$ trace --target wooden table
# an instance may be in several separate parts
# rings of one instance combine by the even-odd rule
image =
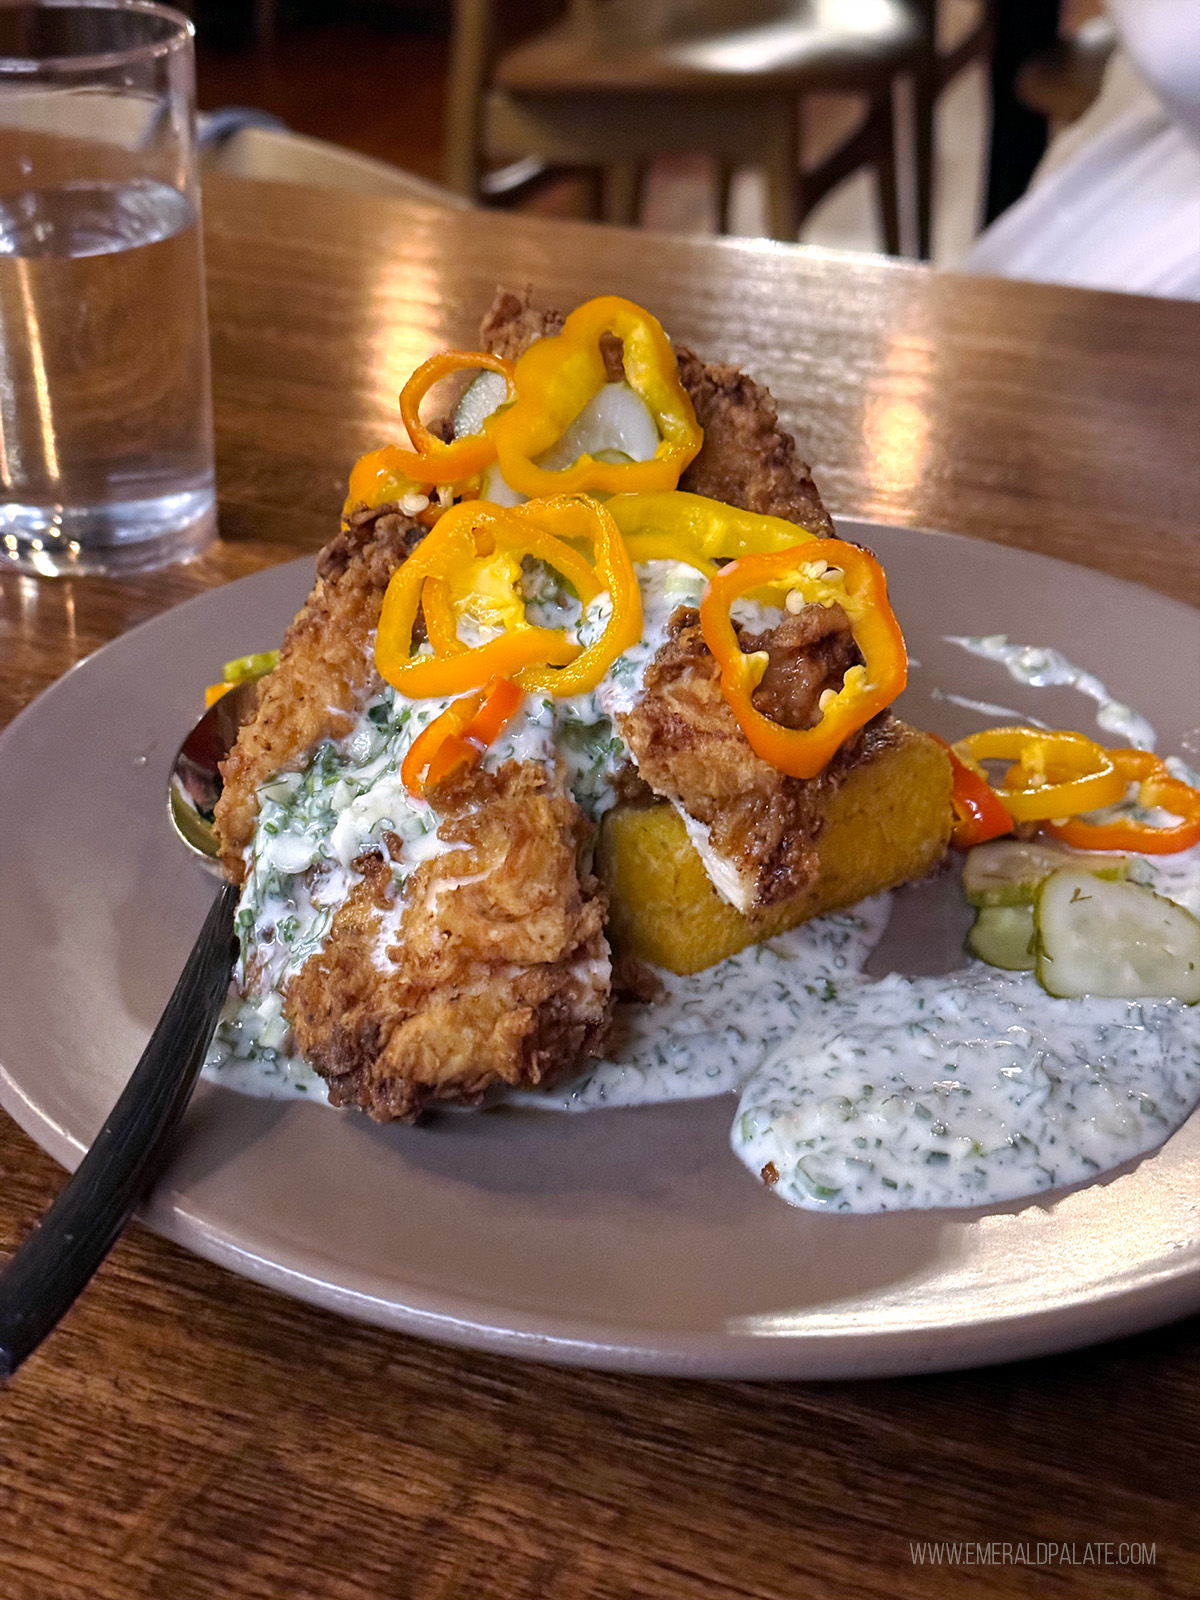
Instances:
[[[1091,1351],[972,1374],[834,1385],[681,1382],[552,1370],[435,1346],[343,1322],[234,1277],[134,1227],[57,1333],[0,1398],[0,1594],[7,1600],[362,1600],[456,1600],[498,1596],[546,1600],[867,1600],[952,1594],[1186,1596],[1200,1583],[1195,1441],[1200,1431],[1200,1347],[1194,1322]],[[401,379],[432,346],[468,340],[496,282],[533,283],[546,302],[566,306],[603,289],[635,296],[706,355],[735,359],[772,385],[834,512],[941,528],[1043,550],[1200,601],[1200,307],[935,275],[922,268],[775,246],[684,241],[224,180],[206,197],[223,541],[195,565],[121,584],[0,577],[0,721],[103,641],[195,591],[318,547],[334,526],[349,461],[388,432]],[[926,1540],[1072,1545],[1154,1544],[1153,1568],[914,1564],[909,1544]],[[47,1204],[62,1175],[6,1118],[0,1126],[0,1247],[9,1248]]]

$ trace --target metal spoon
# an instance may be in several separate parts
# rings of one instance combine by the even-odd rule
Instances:
[[[232,929],[239,891],[226,882],[210,910],[175,988],[136,1068],[92,1145],[41,1220],[0,1272],[0,1380],[7,1378],[48,1335],[97,1270],[151,1184],[189,1099],[228,988],[236,947]],[[186,845],[219,874],[211,815],[222,786],[217,764],[232,745],[242,721],[254,710],[256,685],[251,679],[225,694],[200,717],[178,752],[168,785],[171,822]]]
[[[176,756],[168,783],[168,806],[171,823],[180,838],[218,877],[222,873],[217,861],[218,849],[212,815],[223,786],[218,764],[230,751],[242,724],[253,714],[257,699],[257,678],[247,678],[236,684],[210,706],[185,738]]]

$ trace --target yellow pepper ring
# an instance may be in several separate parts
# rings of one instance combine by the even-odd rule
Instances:
[[[440,577],[427,577],[421,592],[421,607],[425,622],[427,635],[436,656],[463,654],[469,647],[459,639],[451,602],[449,581]]]
[[[615,522],[602,505],[586,497],[562,497],[534,501],[515,509],[514,515],[523,515],[563,539],[585,539],[591,541],[599,593],[606,589],[611,599],[612,613],[600,637],[560,671],[531,666],[518,675],[518,681],[525,690],[565,696],[588,691],[598,684],[616,659],[641,640],[643,621],[641,594],[631,558]]]
[[[483,426],[495,444],[500,471],[510,487],[532,497],[599,490],[636,492],[672,489],[704,440],[690,400],[679,379],[674,353],[661,325],[644,309],[623,298],[608,296],[590,300],[568,315],[561,334],[536,340],[516,362],[513,380],[515,403],[490,417]],[[536,458],[554,446],[608,379],[600,341],[606,332],[622,338],[626,380],[650,410],[661,437],[656,453],[649,461],[606,463],[584,454],[571,466],[557,471],[538,466]]]
[[[691,560],[692,554],[708,562],[738,558],[748,554],[792,549],[802,542],[818,537],[807,529],[778,517],[751,512],[690,492],[676,490],[659,493],[614,495],[605,505],[632,550],[631,540],[649,537],[669,537],[681,547],[676,559]]]
[[[475,649],[465,649],[448,657],[411,654],[413,629],[427,578],[444,578],[474,562],[477,553],[470,517],[480,502],[467,502],[447,512],[391,577],[385,595],[376,634],[375,659],[380,675],[402,693],[416,698],[459,694],[482,685],[494,677],[510,677],[533,662],[558,661],[565,664],[580,653],[580,647],[568,641],[562,631],[526,626],[511,630]]]
[[[427,577],[422,593],[422,606],[428,636],[436,655],[463,654],[469,647],[459,638],[456,609],[473,610],[477,621],[507,628],[522,628],[525,624],[525,602],[505,577],[505,603],[497,606],[493,597],[484,612],[463,603],[479,594],[479,577],[498,551],[510,556],[513,570],[519,568],[522,555],[533,555],[570,580],[584,606],[603,590],[601,584],[587,559],[554,535],[536,526],[528,515],[515,520],[510,511],[482,502],[474,502],[467,510],[454,509],[454,517],[471,522],[477,555],[476,561],[456,575],[454,583],[444,577]]]
[[[952,746],[958,756],[979,771],[981,762],[995,759],[1018,763],[1006,776],[1003,785],[992,787],[1015,821],[1037,821],[1067,817],[1116,803],[1125,795],[1125,781],[1106,750],[1080,733],[1015,726],[980,730]],[[1021,785],[1012,781],[1020,774]]]
[[[795,778],[812,778],[824,769],[845,740],[891,703],[906,685],[907,659],[903,638],[887,599],[884,572],[868,552],[839,540],[813,540],[786,550],[745,555],[721,569],[708,585],[700,607],[700,621],[705,640],[721,668],[721,689],[750,745],[762,759]],[[797,589],[807,602],[843,607],[865,662],[846,671],[841,687],[822,696],[822,719],[811,729],[791,729],[760,713],[751,700],[769,662],[765,652],[743,653],[730,613],[732,602],[744,593],[764,587],[789,593]]]

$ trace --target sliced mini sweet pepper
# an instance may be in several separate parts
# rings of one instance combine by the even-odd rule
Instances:
[[[953,781],[952,806],[956,817],[950,841],[956,849],[967,850],[976,845],[1012,832],[1013,819],[977,766],[964,763],[948,743],[932,733],[932,738],[946,750],[951,766]]]
[[[376,633],[375,660],[381,676],[403,694],[416,698],[457,694],[480,687],[496,677],[512,677],[524,667],[549,661],[565,664],[580,654],[580,647],[565,636],[565,631],[532,626],[524,621],[524,607],[519,607],[521,620],[479,646],[470,647],[458,641],[453,619],[438,612],[437,602],[446,600],[445,589],[462,574],[474,571],[481,553],[475,530],[480,526],[485,555],[495,548],[487,527],[505,512],[475,500],[452,507],[393,574],[386,592]],[[442,653],[413,653],[413,631],[428,579],[436,580],[429,593],[436,621],[435,632],[444,648]]]
[[[658,493],[614,495],[605,505],[620,529],[635,560],[660,558],[652,555],[638,555],[636,551],[657,548],[670,553],[660,557],[686,561],[704,571],[710,569],[713,562],[738,558],[749,554],[788,550],[817,536],[800,526],[780,518],[748,511],[699,495],[677,490]]]
[[[980,763],[989,759],[1013,762],[1002,783],[991,788],[1015,821],[1040,821],[1053,818],[1068,818],[1080,812],[1113,804],[1125,794],[1125,783],[1106,750],[1078,732],[1037,729],[1023,726],[1010,726],[982,730],[954,743],[953,751],[963,762],[981,772]]]
[[[1164,762],[1152,752],[1133,749],[1114,749],[1107,752],[1123,782],[1139,784],[1138,803],[1144,808],[1162,808],[1181,819],[1175,824],[1160,827],[1132,816],[1118,816],[1100,824],[1080,816],[1046,823],[1046,830],[1066,844],[1079,849],[1134,851],[1149,854],[1171,854],[1200,844],[1200,791],[1170,773]]]
[[[620,297],[606,296],[586,302],[568,316],[560,335],[538,339],[516,360],[514,375],[515,402],[486,420],[484,428],[495,444],[500,471],[510,488],[530,496],[573,494],[587,491],[636,492],[672,489],[704,439],[690,400],[679,379],[674,353],[660,323],[642,308]],[[604,462],[585,453],[570,467],[555,471],[539,465],[537,459],[552,447],[608,380],[600,341],[606,333],[621,338],[625,379],[647,406],[659,430],[660,444],[653,459],[640,462]]]
[[[419,405],[433,384],[458,371],[481,369],[502,374],[512,387],[513,363],[486,352],[444,351],[430,358],[414,372],[400,393],[399,402],[401,417],[414,449],[386,446],[362,456],[351,471],[346,509],[363,503],[372,508],[409,493],[421,493],[434,486],[458,485],[480,473],[496,458],[496,448],[490,436],[482,431],[447,443],[433,435],[420,420]]]
[[[400,452],[397,446],[385,446],[367,453],[358,459],[351,470],[346,498],[343,507],[343,517],[347,517],[357,506],[364,505],[370,509],[411,496],[425,496],[432,486],[429,482],[418,482],[407,476],[400,468],[396,459]]]
[[[907,680],[907,658],[903,638],[887,599],[885,575],[877,562],[865,551],[842,540],[813,540],[782,551],[745,555],[725,566],[710,580],[699,608],[704,639],[720,667],[722,692],[753,749],[764,760],[793,777],[810,778],[821,772],[848,738],[897,697]],[[740,596],[763,587],[788,595],[797,592],[805,603],[840,606],[848,618],[864,663],[847,669],[841,686],[822,695],[820,720],[810,729],[791,729],[776,722],[755,708],[752,697],[769,664],[766,652],[743,653],[730,613],[731,604]]]
[[[376,663],[382,676],[404,694],[416,697],[460,693],[498,676],[515,677],[523,689],[568,696],[596,686],[615,658],[641,637],[642,615],[637,579],[615,524],[599,504],[588,499],[560,497],[509,508],[475,500],[452,506],[391,578],[376,633]],[[585,648],[561,630],[529,625],[519,588],[523,556],[537,557],[568,579],[584,606],[606,590],[612,602],[611,615],[599,638]],[[459,618],[466,614],[479,626],[504,630],[474,647],[459,638]],[[413,654],[413,633],[418,607],[423,605],[432,653]],[[591,561],[574,546],[581,542],[591,546]]]
[[[595,688],[618,657],[640,641],[643,624],[641,593],[635,571],[621,534],[605,507],[590,498],[562,496],[533,502],[513,509],[509,515],[549,530],[563,540],[590,544],[597,594],[607,590],[612,610],[600,636],[560,670],[554,663],[526,668],[518,677],[523,689],[566,697]],[[593,596],[580,591],[579,598],[586,605]]]
[[[523,701],[523,692],[509,679],[495,678],[489,684],[456,700],[418,735],[406,754],[401,766],[401,780],[410,793],[422,799],[454,771],[465,765],[475,766],[509,723]]]

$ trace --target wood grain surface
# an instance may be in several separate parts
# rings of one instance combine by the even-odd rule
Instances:
[[[1200,1351],[1194,1322],[1095,1350],[977,1373],[840,1385],[699,1383],[558,1371],[438,1347],[346,1322],[238,1279],[134,1227],[56,1335],[0,1397],[0,1600],[444,1600],[492,1596],[525,1600],[865,1600],[952,1595],[1191,1596],[1200,1589],[1196,1489]],[[1053,553],[1195,601],[1200,598],[1200,309],[1180,304],[934,275],[919,268],[771,246],[679,240],[224,180],[206,194],[222,541],[191,566],[120,583],[0,577],[0,722],[103,641],[194,592],[318,546],[334,527],[349,461],[388,435],[400,382],[438,343],[467,341],[496,283],[532,283],[545,302],[567,305],[600,290],[632,294],[706,355],[734,360],[771,384],[834,512],[951,530]],[[62,1174],[7,1118],[0,1119],[0,1248],[10,1248],[50,1200]],[[909,1546],[923,1540],[1075,1546],[1038,1570],[1010,1564],[920,1565]],[[1154,1546],[1154,1565],[1114,1567],[1122,1542]]]

